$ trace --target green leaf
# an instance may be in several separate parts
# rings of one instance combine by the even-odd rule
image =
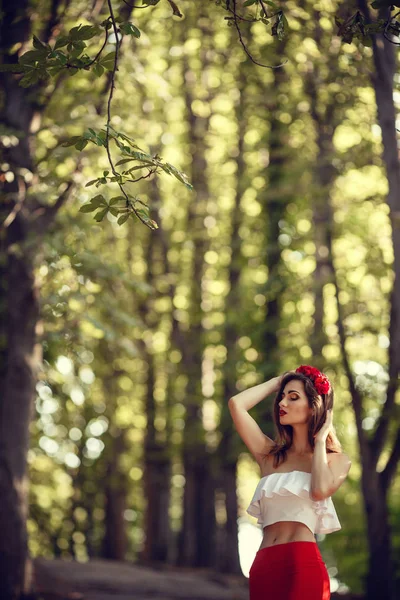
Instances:
[[[276,16],[277,17],[275,22],[273,26],[272,25],[271,33],[273,36],[277,35],[278,39],[281,40],[284,38],[288,29],[288,23],[283,11],[279,11]]]
[[[54,50],[66,46],[69,42],[70,41],[68,37],[66,36],[59,36],[56,40],[56,42],[54,46]]]
[[[247,7],[255,4],[259,1],[257,0],[247,0],[243,3],[243,7]]]
[[[84,186],[87,187],[88,187],[96,183],[97,181],[97,179],[93,179],[95,180],[91,180]]]
[[[24,75],[18,84],[22,87],[28,87],[38,82],[40,75],[38,69],[33,69],[35,70],[31,70]]]
[[[130,215],[130,213],[126,213],[126,214],[121,215],[118,219],[117,223],[120,225],[121,225],[127,221]]]
[[[80,207],[79,212],[87,213],[95,211],[98,207],[90,203],[91,204],[85,204]]]
[[[115,132],[118,136],[119,137],[130,144],[130,146],[139,150],[141,150],[137,144],[136,144],[134,139],[120,132],[116,132],[114,129]]]
[[[153,164],[153,157],[147,153],[134,151],[130,151],[130,153],[136,160],[148,162],[151,161]]]
[[[41,51],[37,50],[30,50],[22,55],[19,59],[19,63],[23,65],[36,65],[37,61],[45,62],[46,54]]]
[[[67,48],[70,54],[71,58],[77,58],[82,53],[86,46],[86,44],[82,41],[74,41],[74,42],[70,44],[69,43]]]
[[[109,202],[109,206],[113,206],[122,200],[124,203],[126,200],[124,196],[118,196],[116,197],[111,198]]]
[[[188,189],[193,190],[193,186],[190,184],[186,175],[175,167],[169,163],[165,163],[164,165],[160,165],[165,172],[174,176],[185,185]]]
[[[69,139],[70,140],[64,141],[61,145],[62,147],[66,147],[74,145],[81,139],[81,136],[74,136]]]
[[[104,67],[100,64],[97,62],[96,62],[92,70],[97,77],[100,77],[104,72]]]
[[[114,70],[115,56],[115,52],[112,52],[101,58],[100,63],[104,68],[110,71]]]
[[[284,13],[282,11],[282,22],[283,26],[282,39],[286,33],[287,33],[289,29],[289,25],[286,17]]]
[[[79,150],[80,151],[84,149],[88,143],[88,141],[84,139],[80,139],[75,145],[75,148]]]
[[[129,22],[125,22],[127,23],[123,23],[120,25],[120,29],[124,34],[128,35],[132,35],[137,38],[139,38],[141,34],[140,30],[134,25]]]
[[[80,25],[72,28],[69,32],[69,36],[71,41],[80,41],[87,40],[92,38],[96,35],[100,33],[101,29],[96,26],[86,25],[84,26]]]
[[[34,35],[33,36],[33,44],[34,48],[41,51],[43,54],[47,54],[49,50],[49,48],[43,43]]]
[[[125,159],[121,159],[121,160],[117,162],[115,166],[119,166],[120,165],[125,164],[134,160],[136,159],[132,158],[127,158]]]
[[[111,17],[108,17],[108,18],[100,23],[100,26],[104,28],[107,31],[112,28],[113,24],[112,23]],[[116,18],[117,23],[118,22],[118,18]]]
[[[109,210],[113,216],[118,217],[119,213],[119,210],[115,208],[110,208]]]
[[[90,202],[97,208],[101,206],[109,207],[108,206],[107,202],[105,199],[103,195],[99,194],[92,198],[91,198]]]
[[[103,145],[105,145],[106,136],[106,132],[103,130],[101,130],[97,135],[97,137],[101,140]]]
[[[109,175],[109,170],[105,170],[104,172],[103,170],[103,176],[106,177],[107,177],[108,173]]]
[[[61,66],[57,66],[59,67],[50,67],[48,68],[48,72],[51,76],[55,76],[56,75],[65,69]]]
[[[146,224],[150,224],[156,229],[158,229],[158,226],[156,222],[149,217],[148,212],[144,209],[137,209],[137,213]]]
[[[62,52],[58,51],[55,51],[54,54],[56,58],[61,65],[65,65],[66,64],[68,60],[66,55]]]
[[[96,133],[92,130],[89,130],[84,132],[82,137],[87,140],[90,141],[95,141],[97,137]]]
[[[105,216],[109,210],[107,206],[106,208],[105,208],[97,213],[96,214],[94,217],[94,219],[98,222],[102,221]]]

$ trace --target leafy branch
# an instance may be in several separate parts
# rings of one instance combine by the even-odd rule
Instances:
[[[88,182],[87,186],[114,183],[118,185],[121,195],[111,198],[109,203],[102,194],[98,194],[80,208],[80,212],[91,212],[100,209],[94,216],[96,221],[101,221],[108,212],[118,217],[117,221],[121,226],[130,217],[137,217],[140,221],[151,229],[158,229],[157,223],[150,218],[148,205],[135,196],[131,195],[125,186],[148,178],[157,173],[164,172],[175,177],[189,189],[193,189],[185,174],[169,163],[165,162],[157,155],[152,156],[137,146],[134,140],[127,135],[114,129],[111,125],[111,106],[118,67],[120,47],[124,36],[140,37],[141,33],[136,25],[115,17],[111,0],[107,0],[109,16],[98,25],[79,25],[70,29],[68,35],[61,35],[56,38],[54,44],[45,43],[33,35],[33,48],[20,56],[17,64],[0,64],[0,70],[13,72],[22,75],[18,83],[24,87],[39,85],[63,71],[72,76],[81,70],[91,71],[99,78],[106,72],[111,72],[110,90],[107,105],[107,121],[104,129],[97,131],[91,129],[62,143],[61,146],[73,146],[81,152],[89,142],[106,149],[110,170],[104,171],[102,176]],[[86,42],[100,35],[104,29],[104,39],[100,48],[93,58],[88,55]],[[112,30],[115,38],[115,51],[104,55],[104,50],[109,39],[109,31]],[[110,147],[111,140],[120,152],[120,160],[114,165]],[[142,0],[142,6],[135,8],[146,8],[157,5],[161,0]],[[176,3],[168,0],[175,16],[182,16]],[[133,166],[125,170],[119,171],[115,167],[134,162]]]
[[[259,66],[269,68],[279,68],[288,62],[275,66],[262,64],[253,57],[244,40],[240,24],[259,22],[263,23],[267,28],[271,26],[270,34],[281,40],[288,34],[289,30],[288,22],[283,10],[274,2],[269,0],[245,0],[242,4],[242,9],[251,9],[246,13],[239,13],[237,8],[238,0],[214,0],[216,5],[220,6],[232,15],[225,18],[229,25],[236,28],[240,42],[245,52],[252,62]],[[359,10],[345,19],[335,16],[335,21],[338,28],[337,35],[341,37],[345,43],[352,43],[354,37],[360,39],[365,46],[372,46],[372,35],[381,34],[392,44],[400,45],[400,43],[393,40],[392,37],[400,38],[400,23],[398,19],[400,11],[393,15],[389,14],[396,8],[400,8],[400,0],[375,0],[371,3],[371,7],[381,12],[387,11],[389,13],[387,19],[379,18],[375,22],[367,23],[365,17]]]
[[[122,194],[113,198],[108,202],[100,193],[80,208],[80,212],[93,212],[99,208],[101,209],[94,217],[96,221],[101,221],[109,211],[118,218],[118,224],[123,224],[133,211],[140,220],[152,229],[158,228],[156,222],[150,218],[148,205],[125,190],[126,183],[135,183],[156,173],[164,172],[175,177],[189,189],[193,189],[185,174],[169,163],[164,161],[157,154],[153,156],[143,151],[132,138],[123,133],[116,131],[108,122],[106,127],[98,132],[90,128],[81,136],[74,136],[61,145],[66,146],[74,145],[76,149],[83,150],[90,141],[98,146],[103,146],[110,151],[109,146],[110,140],[114,142],[120,152],[122,158],[114,165],[111,159],[112,171],[104,170],[102,176],[87,182],[86,187],[93,185],[97,188],[107,183],[116,183],[119,187]],[[129,164],[135,163],[127,169],[117,173],[115,167]],[[147,175],[135,177],[136,173],[147,168]],[[137,203],[142,208],[136,208]]]
[[[244,41],[241,29],[240,24],[246,22],[248,23],[261,22],[267,27],[272,23],[271,30],[271,36],[277,36],[280,41],[287,35],[289,29],[288,22],[284,13],[275,3],[269,0],[246,0],[243,4],[243,8],[256,7],[256,14],[249,13],[248,15],[239,14],[237,8],[237,0],[225,0],[223,8],[234,16],[224,17],[228,24],[236,28],[240,42],[245,52],[252,62],[258,66],[274,69],[282,67],[287,61],[275,66],[263,64],[256,60],[251,53]],[[266,4],[272,9],[268,15]],[[216,0],[217,5],[223,4],[222,0]]]
[[[393,40],[391,36],[399,38],[400,34],[400,21],[396,18],[400,15],[400,11],[393,15],[390,14],[395,6],[400,7],[400,2],[390,2],[387,0],[375,0],[370,6],[381,11],[386,9],[389,13],[387,19],[379,18],[375,21],[367,22],[365,15],[358,10],[346,19],[340,19],[336,17],[335,21],[338,28],[338,35],[342,38],[345,43],[352,43],[354,38],[359,39],[365,46],[372,46],[372,38],[371,36],[382,33],[385,38],[393,44],[400,45],[400,43]]]

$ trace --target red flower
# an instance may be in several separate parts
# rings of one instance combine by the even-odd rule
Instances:
[[[317,391],[321,394],[321,393],[325,394],[329,392],[330,388],[330,384],[328,380],[326,379],[322,379],[321,381],[318,385]]]
[[[330,388],[330,383],[327,377],[321,372],[316,368],[309,365],[302,365],[295,370],[295,371],[303,374],[311,379],[316,389],[319,394],[325,394],[329,392]]]
[[[309,377],[311,376],[314,369],[314,368],[308,365],[302,365],[296,369],[296,372],[300,372]]]

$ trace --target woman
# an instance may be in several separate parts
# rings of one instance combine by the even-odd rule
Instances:
[[[229,408],[237,431],[260,466],[261,478],[247,512],[258,518],[258,523],[263,526],[263,539],[250,570],[249,577],[250,600],[330,600],[330,587],[329,576],[315,539],[315,533],[330,533],[341,528],[331,497],[345,480],[351,465],[349,457],[343,452],[332,425],[333,389],[327,377],[317,369],[308,365],[302,365],[296,369],[240,393],[229,400]],[[277,391],[273,407],[273,414],[277,435],[275,441],[264,434],[248,411],[267,396]]]

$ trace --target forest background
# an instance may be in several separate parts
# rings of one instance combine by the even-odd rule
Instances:
[[[255,522],[245,513],[260,472],[233,428],[226,402],[232,395],[303,363],[312,363],[327,374],[335,386],[334,425],[344,450],[352,460],[351,472],[333,499],[343,530],[318,539],[331,576],[331,588],[373,593],[387,579],[386,599],[400,582],[400,478],[395,474],[400,452],[397,348],[399,323],[395,293],[399,217],[390,201],[392,167],[400,178],[397,150],[389,166],[379,107],[377,47],[354,40],[348,45],[337,34],[336,18],[358,4],[329,1],[284,3],[289,35],[270,36],[263,22],[242,23],[246,44],[258,61],[283,68],[262,68],[251,61],[241,45],[235,25],[226,21],[224,3],[180,1],[181,17],[166,0],[142,10],[115,1],[115,8],[133,21],[142,33],[123,40],[113,96],[111,125],[133,138],[138,145],[186,173],[194,191],[166,173],[132,184],[133,193],[147,204],[158,229],[152,229],[131,218],[121,224],[110,210],[99,223],[81,209],[97,192],[84,185],[110,168],[105,150],[92,144],[80,151],[62,143],[90,128],[104,128],[110,75],[82,70],[19,91],[32,112],[19,131],[2,104],[2,179],[9,193],[2,207],[3,225],[18,205],[18,240],[5,237],[8,260],[2,262],[3,276],[13,259],[19,266],[2,286],[2,332],[18,320],[13,341],[24,349],[24,330],[34,331],[34,344],[21,360],[34,380],[28,463],[29,492],[20,466],[20,490],[8,485],[4,467],[8,451],[24,458],[24,439],[13,426],[11,393],[1,399],[3,444],[0,454],[1,488],[28,498],[27,532],[30,556],[88,559],[95,557],[207,567],[238,574],[257,548],[256,537],[239,554],[238,533]],[[31,33],[51,39],[55,16],[60,30],[101,21],[107,16],[107,2],[25,2]],[[391,103],[399,110],[399,76],[394,68],[397,49],[381,38],[392,76]],[[275,437],[270,397],[251,412],[266,434]],[[48,220],[39,237],[35,225],[43,208]],[[25,144],[30,152],[16,165],[17,148]],[[2,362],[2,377],[9,382],[6,371],[17,351]],[[116,48],[112,33],[105,46],[106,54]],[[11,554],[2,542],[1,555],[7,565]],[[107,199],[116,194],[111,183],[103,194]],[[382,568],[382,548],[391,558]]]

